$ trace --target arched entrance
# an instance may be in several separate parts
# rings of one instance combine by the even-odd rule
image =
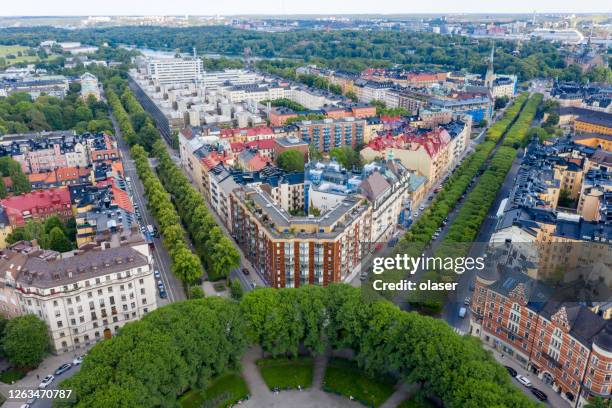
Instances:
[[[542,378],[543,381],[548,385],[552,385],[554,381],[554,377],[548,372],[544,372]]]

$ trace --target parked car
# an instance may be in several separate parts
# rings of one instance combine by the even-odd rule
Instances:
[[[465,307],[461,307],[459,310],[458,315],[460,318],[464,318],[467,312],[467,309]]]
[[[543,401],[547,401],[548,398],[546,394],[540,390],[535,388],[531,388],[531,391],[532,393],[538,400]]]
[[[73,361],[72,364],[76,366],[76,365],[80,365],[82,363],[85,356],[86,355],[79,355],[81,356],[77,356]]]
[[[466,297],[464,300],[464,304],[465,306],[469,306],[470,305],[470,301],[471,301],[470,297]]]
[[[156,279],[160,279],[161,277],[160,271],[159,270],[155,270],[154,272],[154,276]]]
[[[508,372],[511,377],[516,377],[518,373],[517,372],[515,369],[509,366],[504,366]]]
[[[164,284],[163,284],[162,280],[158,280],[157,283],[157,285],[159,289],[163,289],[164,288]]]
[[[56,370],[54,374],[56,375],[60,375],[69,370],[72,366],[72,364],[68,363],[64,363],[66,364],[63,364],[59,367]]]
[[[422,204],[419,208],[420,211],[422,212],[425,208],[424,204],[423,206]]]
[[[362,273],[360,277],[360,280],[364,281],[367,280],[368,275],[366,274],[368,273]]]
[[[160,298],[165,299],[167,296],[167,294],[165,290],[160,288],[159,293]]]
[[[517,375],[516,378],[522,385],[528,388],[532,388],[532,384],[529,380],[529,379],[521,375]]]
[[[250,272],[249,271],[247,268],[242,268],[242,273],[245,275],[249,275]]]
[[[39,388],[45,388],[51,384],[54,380],[55,377],[52,375],[47,375],[41,382],[39,385]]]

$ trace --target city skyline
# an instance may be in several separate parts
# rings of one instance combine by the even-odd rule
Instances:
[[[492,3],[476,0],[465,2],[460,4],[447,0],[440,1],[434,4],[426,3],[403,5],[391,0],[383,0],[375,4],[362,0],[353,1],[349,10],[343,2],[331,2],[320,0],[299,3],[282,0],[267,1],[254,3],[244,0],[212,5],[189,0],[182,0],[170,3],[164,2],[125,2],[113,0],[95,4],[78,2],[74,0],[59,0],[52,3],[43,3],[31,0],[22,2],[5,4],[0,12],[0,16],[86,16],[157,15],[281,15],[348,15],[371,14],[380,15],[393,14],[490,14],[555,13],[612,13],[609,3],[603,0],[590,1],[588,6],[568,0],[556,1],[551,0],[532,2],[521,0],[510,3]]]

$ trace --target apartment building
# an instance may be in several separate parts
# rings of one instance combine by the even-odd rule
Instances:
[[[493,80],[491,81],[490,86],[491,94],[494,99],[501,97],[506,97],[510,99],[515,98],[517,91],[517,85],[518,81],[516,75],[495,75]]]
[[[612,136],[612,113],[595,110],[591,109],[575,107],[563,107],[559,109],[560,124],[569,124],[576,134],[587,134],[579,139],[584,140],[582,144],[589,145],[596,148],[601,142],[601,147],[605,150],[612,151],[612,139],[609,137]],[[589,139],[601,139],[600,143],[593,145],[589,143]]]
[[[231,192],[232,233],[251,263],[261,272],[272,287],[297,287],[307,284],[326,285],[333,282],[340,282],[347,278],[359,264],[371,235],[371,207],[362,199],[355,197],[348,197],[331,210],[320,216],[293,216],[275,204],[273,199],[262,189],[255,187],[242,187]]]
[[[150,311],[156,309],[156,285],[152,267],[152,259],[146,242],[137,240],[128,242],[105,243],[100,246],[84,251],[77,251],[73,255],[61,257],[56,253],[41,250],[34,247],[11,250],[21,252],[25,257],[14,281],[14,290],[19,298],[20,314],[35,314],[47,323],[51,335],[53,351],[58,354],[74,351],[114,335],[124,324],[141,318]]]
[[[93,96],[96,100],[100,100],[100,91],[97,78],[93,74],[86,72],[78,79],[81,85],[81,89],[80,93],[82,97],[86,102],[89,96]]]
[[[285,98],[288,96],[285,90],[285,88],[276,83],[264,84],[254,83],[256,84],[235,85],[221,89],[220,91],[222,96],[226,98],[231,103],[235,103],[249,101],[260,102],[266,100],[271,100]]]
[[[357,119],[351,118],[311,120],[296,122],[295,125],[298,129],[299,136],[304,140],[315,146],[319,151],[328,152],[332,148],[337,147],[348,146],[355,147],[363,142],[364,134],[366,123],[366,119]]]
[[[372,139],[360,153],[363,159],[369,161],[377,159],[399,159],[404,166],[410,170],[416,171],[427,178],[429,186],[433,186],[442,178],[453,162],[454,152],[450,133],[446,129],[440,128],[432,130],[412,130],[395,136],[389,133]]]
[[[189,83],[194,82],[200,79],[203,72],[203,65],[202,60],[195,58],[165,58],[161,59],[151,59],[147,61],[147,72],[148,76],[161,84],[184,83]]]
[[[381,101],[385,102],[387,91],[391,90],[396,88],[395,84],[391,81],[387,82],[367,81],[360,80],[355,83],[354,89],[359,101],[368,103],[374,101]]]
[[[75,135],[73,131],[55,131],[29,134],[15,134],[0,136],[0,156],[9,156],[21,164],[23,173],[39,173],[51,171],[59,168],[72,167],[84,168],[95,162],[107,162],[114,161],[119,159],[116,142],[112,136],[103,134],[93,134],[87,133],[80,135]]]
[[[138,224],[134,215],[134,207],[127,192],[118,186],[115,180],[111,179],[94,185],[79,185],[70,187],[71,202],[76,223],[76,243],[79,248],[88,243],[106,241],[113,235],[124,236],[129,236],[134,233],[138,234]]]
[[[604,319],[576,300],[557,300],[554,295],[557,291],[513,268],[508,268],[503,259],[498,266],[492,264],[477,274],[474,293],[472,298],[470,328],[471,334],[481,338],[483,342],[508,356],[536,375],[574,406],[583,407],[594,395],[609,399],[612,385],[612,323]]]
[[[33,190],[38,190],[71,185],[80,184],[86,184],[91,181],[92,173],[92,169],[85,167],[61,167],[47,172],[35,173],[28,174],[28,179]]]
[[[38,76],[28,76],[16,78],[12,78],[0,80],[0,96],[8,96],[14,93],[21,92],[28,93],[32,99],[37,99],[40,95],[44,94],[62,99],[67,95],[69,88],[69,81],[65,76],[59,75],[42,75]]]
[[[65,221],[72,217],[70,197],[70,193],[66,187],[61,187],[52,189],[35,191],[17,196],[13,196],[0,200],[0,204],[4,209],[10,225],[14,227],[20,227],[25,225],[29,220],[42,221],[51,216],[56,216]]]

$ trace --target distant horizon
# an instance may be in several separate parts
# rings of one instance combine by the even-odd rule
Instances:
[[[0,17],[17,18],[47,18],[102,16],[114,17],[167,16],[193,16],[198,17],[217,16],[230,17],[245,16],[268,17],[289,16],[352,16],[375,15],[381,16],[396,15],[488,15],[553,14],[574,14],[578,15],[599,14],[612,14],[612,8],[608,0],[591,0],[585,4],[570,0],[516,0],[512,2],[497,3],[481,0],[466,0],[460,3],[450,0],[439,0],[433,4],[420,2],[400,4],[395,0],[380,0],[375,3],[365,0],[354,0],[350,2],[334,0],[312,0],[308,2],[301,2],[285,0],[265,0],[257,2],[246,0],[234,0],[212,4],[198,0],[176,0],[172,2],[151,0],[136,0],[127,2],[123,0],[107,0],[103,2],[93,3],[71,0],[55,0],[44,2],[37,0],[25,0],[3,4]]]

